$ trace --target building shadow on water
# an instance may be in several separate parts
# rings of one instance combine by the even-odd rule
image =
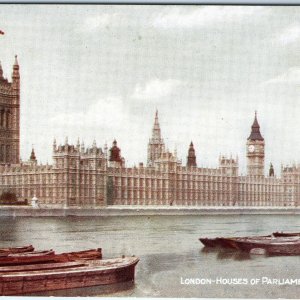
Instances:
[[[131,281],[129,282],[119,283],[115,284],[98,286],[81,288],[75,288],[63,290],[59,290],[26,294],[26,296],[45,296],[66,297],[75,297],[80,296],[78,297],[95,296],[110,296],[115,297],[120,296],[124,296],[126,297],[131,296],[135,288],[135,283]]]

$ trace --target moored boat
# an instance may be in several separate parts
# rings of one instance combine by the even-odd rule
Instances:
[[[4,248],[0,248],[0,257],[3,256],[9,255],[10,254],[19,253],[23,253],[30,252],[34,251],[34,247],[31,245],[27,245],[29,246],[12,247]]]
[[[199,238],[200,242],[202,242],[203,245],[207,247],[219,247],[236,249],[238,248],[234,241],[235,241],[235,239],[243,238],[241,237],[218,237],[216,238]],[[270,235],[266,235],[268,236],[260,236],[248,237],[251,238],[260,238],[262,239],[267,238],[272,236]]]
[[[55,262],[63,262],[79,260],[85,260],[102,259],[102,248],[98,248],[96,249],[92,249],[80,251],[73,252],[69,252],[58,254],[56,254]]]
[[[25,253],[10,254],[4,257],[0,257],[0,266],[13,265],[21,265],[41,263],[69,262],[70,261],[83,260],[102,259],[102,248],[97,249],[93,249],[81,251],[56,254],[53,250],[41,251],[36,251]]]
[[[26,264],[43,262],[48,261],[53,261],[53,260],[55,256],[55,252],[52,250],[49,250],[45,251],[37,251],[21,253],[11,254],[6,255],[8,256],[0,257],[0,266],[11,265],[15,265]]]
[[[204,246],[209,247],[217,247],[222,246],[221,242],[221,238],[217,238],[219,237],[215,238],[199,238],[199,240]]]
[[[133,281],[135,274],[135,267],[139,260],[137,257],[122,257],[122,258],[102,260],[89,260],[65,263],[58,263],[45,265],[27,266],[17,266],[14,270],[7,268],[6,269],[0,268],[0,295],[21,295],[29,293],[85,287],[103,285],[129,281]]]
[[[237,238],[231,241],[236,246],[236,250],[237,249],[250,252],[252,249],[257,248],[264,249],[268,255],[300,255],[300,237],[270,237],[268,238]],[[230,239],[229,240],[230,243]]]
[[[295,233],[289,232],[275,232],[271,234],[276,237],[287,237],[300,236],[300,232],[293,232]]]

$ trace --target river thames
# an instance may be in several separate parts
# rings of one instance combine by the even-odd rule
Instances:
[[[64,217],[60,218],[50,217],[0,217],[1,247],[16,245],[32,244],[37,249],[43,250],[52,248],[57,252],[73,251],[101,247],[103,251],[103,257],[107,258],[125,255],[137,255],[140,259],[136,271],[136,279],[134,284],[121,284],[108,286],[42,293],[34,295],[75,296],[116,296],[152,297],[249,298],[298,298],[300,290],[300,258],[296,256],[270,257],[254,255],[234,251],[206,250],[198,240],[199,237],[263,235],[276,231],[295,231],[300,232],[300,217],[296,215],[244,215],[190,216],[131,216],[109,217]]]

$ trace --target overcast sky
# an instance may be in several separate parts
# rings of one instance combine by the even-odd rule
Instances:
[[[158,109],[162,134],[167,147],[173,151],[176,146],[178,155],[185,165],[189,142],[193,140],[199,166],[217,167],[219,154],[239,156],[240,172],[245,172],[246,158],[246,143],[256,111],[266,145],[266,171],[271,161],[278,172],[281,164],[300,162],[300,7],[210,6],[144,6],[124,5],[120,6],[56,5],[0,5],[0,29],[6,33],[0,37],[0,59],[6,76],[10,78],[15,54],[18,54],[21,76],[21,159],[28,159],[33,144],[39,161],[52,163],[52,145],[54,136],[62,144],[68,135],[70,143],[76,143],[78,136],[88,147],[95,138],[99,147],[116,139],[128,166],[146,161],[148,140],[151,134],[156,109]]]

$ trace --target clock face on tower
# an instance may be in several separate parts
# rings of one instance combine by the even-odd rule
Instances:
[[[250,145],[248,148],[249,152],[252,152],[250,153],[254,152],[255,148],[254,145]]]

